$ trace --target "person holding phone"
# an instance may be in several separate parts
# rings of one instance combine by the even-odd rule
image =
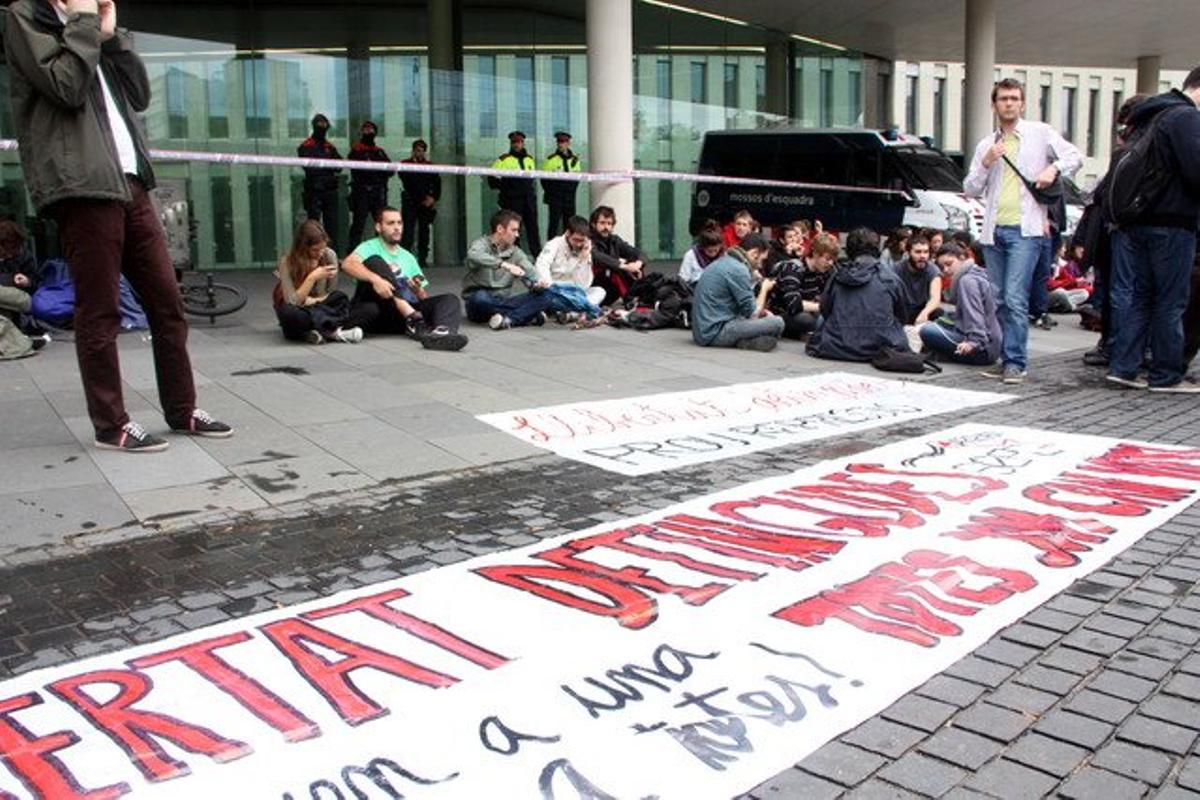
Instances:
[[[292,246],[280,260],[277,272],[279,280],[273,296],[276,313],[284,338],[316,345],[328,342],[358,343],[363,339],[363,332],[356,320],[352,322],[350,297],[337,289],[338,269],[337,256],[330,246],[328,235],[318,220],[306,220],[297,228]]]
[[[131,420],[125,408],[117,342],[120,325],[118,284],[123,273],[139,297],[149,320],[159,398],[168,427],[179,434],[222,438],[232,435],[232,428],[199,409],[186,342],[188,330],[179,289],[161,225],[149,197],[155,181],[145,137],[137,115],[149,107],[151,91],[148,75],[128,32],[117,27],[117,6],[113,0],[18,0],[9,6],[3,37],[13,118],[26,187],[39,214],[56,221],[64,255],[76,289],[74,321],[76,351],[96,448],[145,453],[166,449],[169,443]]]
[[[450,294],[429,295],[428,282],[414,256],[401,246],[404,228],[401,211],[387,205],[378,214],[375,225],[377,236],[360,244],[343,262],[344,271],[358,281],[350,312],[367,333],[401,333],[416,339],[428,350],[460,351],[468,342],[467,337],[459,332],[462,310],[458,297]]]

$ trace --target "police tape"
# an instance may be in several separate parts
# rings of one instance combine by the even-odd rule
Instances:
[[[354,161],[238,153],[218,153],[198,151],[151,149],[150,156],[157,161],[193,162],[243,166],[267,166],[271,167],[351,169],[357,171],[451,175],[478,177],[545,179],[586,183],[619,183],[637,180],[660,180],[831,192],[869,194],[890,197],[907,198],[907,194],[901,191],[871,187],[785,181],[767,179],[635,169],[570,173],[566,172],[538,170],[514,170],[489,167],[462,166],[426,163]],[[18,150],[17,140],[0,139],[0,152]]]

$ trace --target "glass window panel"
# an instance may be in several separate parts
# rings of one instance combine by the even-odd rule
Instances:
[[[210,138],[219,139],[225,139],[229,137],[229,123],[227,89],[226,83],[227,77],[227,63],[211,61],[207,65],[207,75],[205,84],[208,113],[208,132]]]
[[[266,62],[260,58],[248,58],[241,61],[243,76],[245,117],[247,137],[256,138],[269,138],[271,134],[271,120],[269,86]],[[289,86],[289,101],[291,92]],[[307,119],[305,128],[307,131]]]
[[[551,61],[551,127],[557,130],[564,130],[569,131],[571,126],[570,101],[569,89],[570,85],[570,78],[569,59],[565,56],[552,56]]]

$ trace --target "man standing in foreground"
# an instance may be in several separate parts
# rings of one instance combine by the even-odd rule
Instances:
[[[1022,119],[1025,103],[1023,84],[1007,77],[994,85],[991,101],[1000,127],[978,143],[963,188],[967,195],[985,200],[984,228],[979,240],[984,248],[988,273],[1000,297],[999,317],[1004,336],[1000,368],[983,372],[984,376],[1001,378],[1007,384],[1022,384],[1027,372],[1028,307],[1032,277],[1045,236],[1049,234],[1047,210],[1024,185],[1026,180],[1043,190],[1061,176],[1070,177],[1082,166],[1082,155],[1049,124]]]
[[[1149,144],[1164,169],[1165,182],[1142,213],[1129,220],[1130,209],[1114,206],[1121,191],[1113,191],[1109,214],[1120,223],[1112,237],[1113,263],[1112,303],[1114,339],[1107,380],[1123,386],[1161,392],[1200,393],[1199,385],[1183,379],[1187,368],[1183,319],[1188,302],[1191,271],[1196,251],[1196,233],[1200,206],[1200,69],[1195,67],[1185,78],[1182,91],[1176,90],[1146,99],[1133,108],[1127,121],[1135,133],[1131,137],[1154,136]],[[1148,339],[1151,355],[1148,384],[1137,377]],[[1107,180],[1116,182],[1116,190],[1128,180],[1119,166],[1111,169]],[[1146,177],[1134,175],[1135,187]]]
[[[149,106],[150,87],[145,67],[133,50],[129,32],[116,29],[117,6],[110,0],[20,0],[10,5],[3,41],[9,67],[12,108],[26,184],[38,212],[55,219],[76,291],[75,325],[76,351],[97,447],[128,452],[151,452],[165,449],[169,444],[128,419],[123,400],[116,336],[120,329],[119,278],[124,273],[139,296],[149,321],[159,396],[167,424],[176,432],[196,436],[229,437],[233,429],[195,407],[195,386],[186,345],[187,329],[181,297],[161,227],[148,194],[155,182],[144,137],[135,115]]]

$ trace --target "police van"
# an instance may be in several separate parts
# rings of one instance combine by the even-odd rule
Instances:
[[[698,168],[699,174],[818,184],[830,188],[787,188],[698,181],[694,190],[690,226],[695,233],[706,218],[726,222],[737,210],[746,209],[764,226],[778,227],[800,219],[820,220],[826,229],[844,231],[863,225],[884,232],[901,225],[966,230],[978,237],[983,227],[983,205],[962,193],[963,168],[940,150],[915,137],[866,129],[786,129],[712,131],[705,135]]]

